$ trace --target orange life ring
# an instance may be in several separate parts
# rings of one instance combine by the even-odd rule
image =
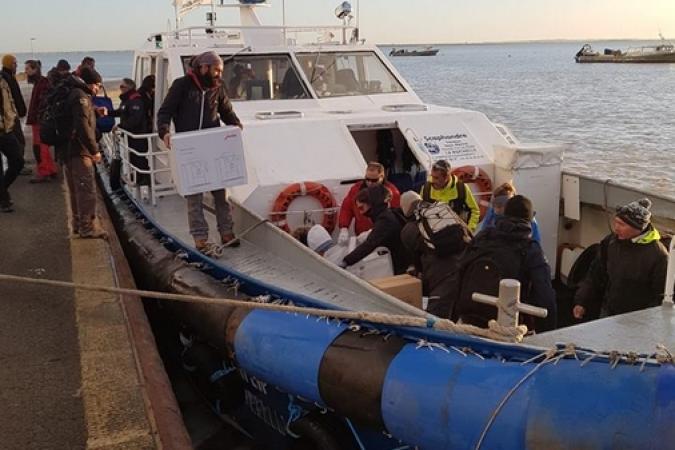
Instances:
[[[336,223],[336,213],[335,209],[336,205],[335,199],[329,189],[321,183],[309,181],[294,183],[289,185],[279,194],[274,203],[270,216],[270,220],[280,228],[286,232],[290,232],[290,228],[286,219],[286,212],[293,201],[297,198],[304,196],[311,196],[319,201],[323,209],[328,210],[324,212],[323,217],[322,226],[330,233],[334,230]]]
[[[466,184],[476,184],[480,191],[475,195],[480,211],[480,220],[482,220],[486,213],[490,205],[490,200],[492,193],[492,183],[490,177],[482,168],[475,166],[462,166],[453,170],[452,174],[458,177],[459,180]]]

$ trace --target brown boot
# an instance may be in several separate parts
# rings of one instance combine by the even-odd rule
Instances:
[[[217,246],[213,243],[208,241],[208,239],[195,239],[195,248],[201,253],[210,256],[213,254],[214,250]]]
[[[107,239],[108,235],[106,231],[99,227],[94,227],[87,231],[80,231],[80,238],[87,239]]]
[[[221,236],[221,243],[226,247],[239,247],[240,245],[240,241],[234,234],[230,232],[231,233],[222,233]]]

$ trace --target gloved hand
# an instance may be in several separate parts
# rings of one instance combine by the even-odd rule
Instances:
[[[348,245],[349,241],[349,232],[347,228],[341,228],[339,233],[337,242],[339,246],[344,246]]]
[[[339,267],[343,269],[344,269],[349,265],[343,260],[341,260],[338,264]]]
[[[372,230],[372,229],[364,232],[363,232],[356,237],[356,244],[359,245],[366,241]]]

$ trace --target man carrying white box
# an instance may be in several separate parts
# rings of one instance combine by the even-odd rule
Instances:
[[[159,135],[169,149],[171,148],[170,125],[172,120],[177,133],[219,127],[221,119],[226,125],[233,125],[243,129],[241,122],[234,111],[221,78],[223,70],[223,61],[217,53],[210,51],[194,57],[191,64],[192,68],[183,76],[174,81],[158,112],[157,123]],[[197,250],[205,252],[212,248],[213,244],[208,242],[208,225],[205,219],[203,209],[203,192],[185,196],[188,204],[188,219],[190,233],[193,237]],[[229,204],[226,199],[225,188],[210,191],[214,199],[218,229],[222,243],[226,244],[236,239],[232,231],[232,219]],[[233,242],[230,246],[239,245]]]

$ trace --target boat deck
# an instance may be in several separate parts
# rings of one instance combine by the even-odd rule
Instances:
[[[386,296],[373,289],[365,288],[366,283],[352,280],[339,276],[323,276],[296,263],[289,258],[283,258],[255,243],[252,233],[242,239],[240,247],[233,247],[225,249],[222,256],[216,260],[225,267],[230,268],[273,286],[277,286],[289,291],[302,294],[347,309],[395,314],[406,314],[415,313],[414,308]],[[161,199],[156,206],[144,205],[147,214],[163,227],[165,231],[188,245],[192,245],[192,239],[188,231],[186,201],[178,195],[172,195]],[[209,210],[205,208],[205,215],[210,231],[210,241],[219,242],[215,217]],[[307,255],[306,262],[316,265],[322,263],[311,255]],[[262,224],[259,229],[265,233],[264,227],[274,227],[270,224]],[[420,315],[424,312],[417,310]]]
[[[640,354],[654,354],[657,344],[662,344],[672,350],[675,342],[675,308],[668,306],[661,306],[639,311],[605,318],[525,338],[525,343],[542,347],[551,347],[557,344],[564,344],[573,343],[579,347],[590,348],[600,352],[619,351],[623,353],[632,352]]]

